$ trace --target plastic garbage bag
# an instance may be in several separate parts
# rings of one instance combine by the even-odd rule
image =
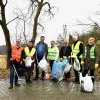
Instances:
[[[66,64],[69,63],[68,59],[64,59],[62,60],[63,68],[65,68]]]
[[[67,63],[65,67],[64,72],[65,73],[67,74],[70,70],[72,67],[72,65],[68,63]]]
[[[43,70],[41,71],[46,71],[47,69],[48,64],[45,58],[43,58],[38,64],[38,66]]]
[[[74,62],[74,68],[76,71],[80,71],[80,64],[78,59],[75,59]]]
[[[31,57],[26,57],[25,62],[25,67],[31,67],[32,62]]]
[[[63,70],[63,63],[59,61],[59,62],[54,61],[52,69],[52,78],[54,78],[58,79],[62,76]]]
[[[81,91],[86,92],[92,92],[93,90],[93,83],[91,77],[91,76],[86,75],[84,78],[80,72],[80,85]]]

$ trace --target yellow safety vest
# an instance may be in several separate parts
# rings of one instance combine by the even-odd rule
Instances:
[[[94,51],[96,46],[95,45],[91,47],[90,52],[90,58],[95,58]],[[85,53],[84,58],[86,58],[87,51],[87,47],[85,47]]]
[[[47,58],[51,60],[55,60],[56,54],[56,48],[58,47],[55,46],[53,47],[51,49],[51,46],[48,50],[48,54]]]
[[[24,50],[27,57],[31,57],[35,54],[36,50],[35,48],[32,48],[31,52],[30,52],[28,47],[25,47]],[[33,59],[33,61],[34,61],[34,60]]]
[[[82,43],[81,41],[78,41],[74,47],[74,44],[72,44],[72,51],[71,55],[76,55],[80,52],[79,47],[81,42]],[[82,54],[78,57],[81,58],[82,58]]]

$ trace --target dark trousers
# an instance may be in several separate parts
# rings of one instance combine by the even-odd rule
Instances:
[[[30,79],[33,74],[34,66],[34,62],[30,65],[32,66],[28,68],[27,66],[26,68],[26,72],[25,76],[26,82],[29,81],[30,81]]]
[[[52,73],[53,62],[56,60],[49,60],[51,71]]]
[[[37,78],[38,80],[39,76],[39,69],[38,64],[40,61],[40,59],[41,61],[43,57],[37,57],[36,62],[36,74],[35,78]],[[42,71],[42,73],[41,77],[44,78],[45,74],[45,71]]]
[[[78,70],[77,72],[74,68],[75,77],[75,81],[79,81],[79,77]],[[80,63],[80,68],[81,66],[80,71],[81,72],[82,72],[81,59],[82,58],[78,58],[78,59]],[[73,64],[74,63],[74,59],[72,59]]]
[[[92,76],[92,79],[91,77],[93,84],[95,79],[94,76],[94,69],[91,70],[90,68],[90,76]],[[85,68],[82,74],[83,77],[85,77],[89,70],[88,68],[88,70],[86,69]]]
[[[65,78],[70,78],[70,71],[66,74],[65,72],[64,74]]]

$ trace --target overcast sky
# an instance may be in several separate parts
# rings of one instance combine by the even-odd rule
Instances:
[[[55,6],[59,9],[57,13],[53,19],[45,23],[44,24],[45,30],[46,42],[50,43],[50,40],[56,40],[58,34],[63,32],[62,28],[63,24],[66,24],[67,25],[68,33],[71,33],[75,31],[79,31],[81,33],[82,30],[84,30],[84,27],[76,26],[75,27],[76,21],[76,20],[83,21],[81,22],[87,23],[88,21],[88,17],[90,17],[94,20],[96,20],[95,14],[94,13],[100,9],[100,0],[49,0],[51,3],[51,5]],[[12,9],[13,9],[15,4],[22,8],[26,6],[28,2],[26,1],[28,0],[11,0],[14,2],[9,2],[8,6],[7,4],[7,9],[6,13],[7,21],[12,19]],[[5,44],[4,40],[4,36],[1,34],[2,32],[1,28],[0,31],[0,45],[1,45]],[[11,30],[12,25],[10,23],[9,27]]]

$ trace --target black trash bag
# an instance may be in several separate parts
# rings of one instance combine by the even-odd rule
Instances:
[[[18,69],[17,67],[17,72],[19,76],[25,76],[26,71],[26,67],[25,69],[24,65],[21,65]]]

